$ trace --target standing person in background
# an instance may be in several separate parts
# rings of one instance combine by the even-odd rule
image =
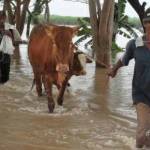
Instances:
[[[126,51],[123,56],[113,67],[108,70],[108,75],[112,77],[115,77],[119,68],[123,66],[127,66],[130,60],[133,58],[135,59],[135,63],[133,79],[132,86],[132,90],[133,104],[135,105],[137,114],[137,124],[138,122],[136,137],[136,144],[137,148],[141,148],[144,146],[150,147],[150,9],[147,9],[143,22],[145,29],[145,34],[143,37],[139,37],[135,40],[132,40],[128,42],[126,49]]]
[[[15,48],[14,46],[15,36],[17,35],[19,39],[20,40],[21,40],[20,36],[16,29],[14,28],[16,27],[8,23],[6,23],[6,13],[4,11],[0,11],[0,84],[2,84],[6,83],[9,79],[10,65],[11,59],[11,55],[12,55]]]

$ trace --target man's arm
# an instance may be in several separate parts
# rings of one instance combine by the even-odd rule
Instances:
[[[128,65],[130,60],[133,58],[134,58],[134,49],[136,49],[135,44],[135,40],[130,40],[127,44],[125,53],[123,55],[117,62],[113,67],[108,70],[108,75],[112,77],[115,77],[119,68],[123,66],[127,66]]]

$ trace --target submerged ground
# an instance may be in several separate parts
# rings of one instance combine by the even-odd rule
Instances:
[[[33,77],[30,65],[28,61],[26,44],[20,47],[20,54],[12,59],[10,81],[4,85],[0,85],[0,150],[135,150],[136,115],[134,107],[132,106],[131,89],[131,83],[133,71],[133,66],[134,62],[130,63],[129,67],[122,68],[115,79],[108,79],[105,69],[98,69],[95,71],[94,63],[87,65],[87,76],[73,77],[70,82],[71,86],[65,94],[65,99],[63,107],[57,106],[53,114],[49,114],[48,112],[46,96],[38,98],[34,89],[31,93],[30,89]],[[57,92],[56,88],[54,86],[54,96],[56,99]]]

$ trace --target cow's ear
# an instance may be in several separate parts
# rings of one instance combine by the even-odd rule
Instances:
[[[79,25],[78,27],[74,27],[72,28],[73,30],[73,36],[77,35],[80,28]]]

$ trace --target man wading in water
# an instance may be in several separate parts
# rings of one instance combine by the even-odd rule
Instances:
[[[15,48],[14,49],[13,42],[16,41],[21,41],[20,35],[19,34],[15,27],[13,25],[9,25],[11,24],[5,22],[6,20],[6,15],[4,11],[0,11],[0,84],[2,84],[6,83],[9,79],[10,65],[11,59],[11,55],[12,55]]]
[[[123,66],[127,66],[130,60],[133,58],[135,59],[135,63],[133,79],[132,86],[132,91],[133,103],[136,107],[137,117],[137,122],[138,126],[137,127],[136,140],[136,144],[137,148],[141,148],[144,146],[150,147],[150,9],[147,9],[147,10],[144,17],[143,22],[145,29],[145,34],[143,37],[139,37],[135,40],[132,40],[128,42],[126,49],[126,51],[121,59],[108,71],[108,75],[112,77],[115,77],[119,68]]]

